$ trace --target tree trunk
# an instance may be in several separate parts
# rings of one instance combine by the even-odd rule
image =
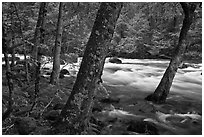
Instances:
[[[39,12],[38,19],[35,31],[34,40],[34,45],[32,51],[32,56],[34,60],[37,60],[38,52],[38,47],[39,47],[41,43],[40,44],[41,40],[41,31],[43,28],[44,20],[46,13],[46,4],[45,2],[41,2],[40,4],[40,8]]]
[[[57,27],[56,35],[55,46],[54,52],[53,59],[54,57],[53,62],[53,68],[52,73],[50,79],[50,83],[53,84],[58,84],[59,79],[60,67],[60,60],[61,44],[62,37],[63,27],[62,12],[63,3],[61,2],[60,1],[59,10],[58,20]]]
[[[13,68],[15,64],[15,50],[13,48],[12,50],[11,53],[12,51],[11,56],[11,68],[13,71]],[[12,45],[14,45],[13,43]]]
[[[14,2],[12,2],[13,6],[14,6],[16,15],[19,21],[20,31],[21,37],[23,41],[23,51],[25,63],[24,65],[25,71],[26,77],[25,75],[26,81],[29,85],[30,82],[29,77],[28,65],[28,61],[26,55],[27,54],[26,51],[26,45],[24,41],[24,37],[23,33],[22,22],[19,16],[17,8]]]
[[[13,82],[9,74],[11,74],[11,70],[8,56],[8,43],[10,43],[6,40],[7,38],[7,34],[6,34],[4,26],[2,28],[2,36],[3,34],[2,41],[2,46],[4,50],[3,51],[4,56],[5,60],[6,68],[6,76],[9,92],[9,99],[7,108],[6,113],[5,111],[2,115],[2,121],[4,121],[11,113],[13,109],[12,110],[13,100]]]
[[[178,67],[182,61],[182,57],[185,52],[187,44],[186,43],[186,38],[188,30],[189,30],[194,17],[194,13],[196,6],[196,4],[194,3],[180,3],[183,9],[185,17],[184,16],[183,25],[180,33],[179,40],[178,44],[175,50],[175,54],[171,60],[169,65],[164,74],[159,84],[154,93],[150,95],[145,98],[146,100],[155,102],[156,103],[164,103],[166,100],[167,96],[169,93],[172,83],[177,71]]]
[[[35,63],[34,63],[36,67],[35,68],[34,73],[35,81],[36,79],[35,83],[39,83],[39,78],[38,78],[40,74],[40,71],[37,69],[40,69],[40,66],[38,65],[41,65],[41,55],[39,55],[39,48],[42,43],[44,40],[43,34],[44,32],[44,22],[47,10],[46,9],[46,2],[42,2],[40,5],[39,16],[38,14],[38,19],[35,32],[34,39],[34,45],[32,55],[32,57]],[[37,92],[39,92],[39,87],[36,87]]]
[[[113,35],[116,23],[120,13],[122,7],[122,3],[101,3],[92,31],[91,35],[89,39],[86,47],[81,65],[78,73],[77,78],[70,96],[60,115],[60,124],[65,123],[64,130],[70,134],[81,134],[85,133],[88,129],[89,118],[92,110],[92,106],[93,102],[94,92],[100,80],[100,75],[102,74],[103,68],[105,61],[106,56],[108,52],[108,48]]]
[[[34,65],[37,67],[35,67],[33,75],[34,77],[35,78],[37,74],[35,73],[39,71],[35,69],[39,68],[39,66],[36,66],[40,64],[38,63],[36,63],[40,61],[40,57],[38,56],[39,54],[38,55],[39,51],[39,48],[42,42],[43,37],[42,33],[44,32],[44,28],[43,27],[46,14],[47,10],[46,9],[46,2],[42,2],[41,4],[40,2],[40,8],[39,12],[38,19],[35,31],[34,40],[34,45],[32,49],[32,58],[34,63],[35,61]]]
[[[32,55],[33,61],[35,62],[34,65],[35,66],[34,71],[33,77],[35,78],[35,99],[33,100],[33,104],[30,110],[31,112],[36,103],[39,92],[40,88],[39,90],[40,75],[41,61],[41,56],[43,55],[39,54],[40,45],[43,44],[44,40],[44,35],[45,37],[44,33],[45,33],[44,27],[45,17],[47,12],[46,7],[46,2],[42,2],[40,5],[39,16],[38,14],[38,19],[35,32],[34,39],[34,45]]]
[[[28,65],[28,61],[26,53],[27,55],[26,51],[26,47],[24,43],[23,51],[25,63],[24,65],[26,66],[24,66],[25,70],[25,75],[27,76],[25,76],[27,84],[31,83],[30,82],[29,74]]]

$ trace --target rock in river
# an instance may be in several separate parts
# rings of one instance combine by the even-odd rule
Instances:
[[[158,135],[158,130],[155,124],[153,123],[148,122],[144,121],[130,121],[128,124],[127,130],[130,131],[143,134],[156,135]]]
[[[121,64],[123,62],[121,60],[115,57],[111,58],[110,57],[109,62],[112,63]]]

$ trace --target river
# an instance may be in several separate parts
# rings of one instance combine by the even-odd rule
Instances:
[[[120,59],[122,60],[122,64],[117,64],[109,63],[107,60],[104,67],[103,78],[105,84],[116,86],[125,86],[134,87],[136,92],[138,89],[139,91],[153,93],[160,81],[165,71],[168,66],[169,62],[168,60],[143,59]],[[193,68],[194,67],[190,67],[183,69],[178,69],[171,88],[170,91],[172,93],[178,93],[184,96],[190,97],[196,99],[200,101],[202,100],[202,74],[201,76],[202,68],[202,64],[190,64],[196,66]]]

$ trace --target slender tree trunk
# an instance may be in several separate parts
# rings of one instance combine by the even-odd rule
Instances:
[[[159,84],[154,93],[150,95],[145,98],[146,100],[155,102],[156,103],[161,103],[165,102],[170,90],[172,83],[177,71],[178,67],[182,61],[182,57],[185,52],[187,44],[186,43],[186,38],[188,30],[189,30],[194,17],[194,13],[196,6],[196,4],[194,3],[180,3],[183,9],[185,17],[184,16],[183,25],[180,33],[179,40],[178,44],[175,50],[175,54],[171,60],[169,65],[164,74]]]
[[[46,13],[47,12],[46,9],[46,2],[42,2],[41,4],[40,2],[40,8],[39,12],[38,19],[35,32],[34,39],[34,43],[32,55],[32,59],[33,59],[35,63],[34,63],[36,67],[35,68],[34,72],[34,76],[36,80],[38,79],[39,71],[40,66],[37,65],[40,65],[41,57],[41,55],[39,53],[39,48],[42,43],[44,40],[43,34],[44,32],[44,25]]]
[[[7,34],[6,34],[4,26],[3,25],[2,32],[3,37],[2,40],[2,46],[4,50],[3,51],[4,56],[5,60],[6,68],[6,76],[7,82],[9,93],[9,99],[7,108],[6,113],[5,111],[2,115],[2,121],[4,121],[11,113],[13,109],[12,110],[13,100],[13,82],[10,76],[11,76],[10,73],[11,75],[11,71],[8,55],[8,41],[6,40]]]
[[[58,84],[59,79],[60,67],[60,57],[61,47],[61,43],[63,28],[62,12],[63,3],[61,2],[60,1],[59,7],[59,11],[58,20],[56,34],[55,46],[53,58],[54,58],[53,61],[53,68],[52,73],[50,79],[50,83],[53,84]]]
[[[13,16],[14,18],[13,11],[13,7],[12,2],[10,5],[11,11],[10,15],[11,13],[10,17],[11,15],[11,29],[12,35],[11,33],[12,36],[10,44],[10,47],[14,46],[15,33],[14,30],[14,20]],[[11,64],[10,65],[12,71],[15,63],[15,54],[14,49],[12,49],[10,50],[11,58]]]
[[[38,19],[35,31],[34,40],[34,45],[32,49],[32,56],[34,60],[37,60],[38,54],[38,47],[39,47],[41,43],[40,44],[41,40],[41,32],[43,28],[44,20],[46,12],[46,4],[45,2],[41,2],[40,5],[39,13],[38,18]]]
[[[27,54],[26,51],[26,45],[24,41],[23,44],[23,51],[25,63],[24,65],[26,66],[24,66],[25,70],[26,77],[26,81],[29,85],[30,80],[29,79],[28,62],[26,55]],[[21,20],[19,16],[17,8],[14,2],[12,2],[13,6],[14,6],[16,15],[19,21],[20,31],[20,35],[21,33],[22,40],[24,40],[23,30]]]
[[[15,53],[14,49],[12,49],[11,54],[11,67],[12,71],[15,64]],[[14,45],[13,43],[12,45]]]
[[[36,72],[38,72],[38,70],[35,70],[40,67],[36,66],[40,64],[36,62],[40,61],[40,57],[38,57],[39,53],[39,48],[42,42],[43,37],[42,33],[44,32],[44,28],[43,27],[46,14],[47,10],[46,9],[46,2],[42,2],[41,1],[40,6],[39,12],[38,19],[35,31],[34,40],[34,45],[32,49],[32,58],[35,63],[34,63],[36,67],[35,67],[33,75],[34,77],[36,76]]]
[[[78,73],[77,78],[70,96],[68,100],[61,113],[60,118],[61,121],[57,123],[65,123],[64,127],[66,131],[70,134],[81,134],[85,133],[88,129],[89,119],[92,109],[94,93],[98,84],[100,80],[100,75],[102,74],[103,68],[105,61],[106,56],[108,52],[108,48],[113,35],[116,23],[120,13],[122,7],[122,3],[101,3],[100,7],[98,11],[96,19],[93,27],[92,32],[87,44],[81,65]]]
[[[42,2],[41,4],[40,2],[40,8],[39,12],[38,19],[35,32],[34,39],[34,45],[32,55],[33,61],[35,62],[34,65],[35,67],[33,77],[34,75],[35,81],[35,99],[33,100],[33,104],[30,111],[32,111],[32,110],[36,103],[40,88],[39,90],[40,75],[41,61],[41,56],[42,56],[40,52],[40,45],[44,43],[44,38],[45,34],[44,36],[45,31],[44,29],[45,17],[47,12],[46,7],[46,2]]]
[[[25,73],[26,77],[25,75],[26,81],[29,85],[30,81],[29,74],[28,65],[28,61],[26,53],[27,55],[26,51],[26,47],[24,43],[23,51],[25,63],[24,66],[25,64],[24,69],[25,67]]]

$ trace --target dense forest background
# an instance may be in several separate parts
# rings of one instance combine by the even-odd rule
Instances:
[[[122,11],[117,23],[113,38],[109,47],[110,47],[109,56],[117,56],[127,58],[166,58],[171,57],[176,44],[177,44],[183,18],[182,13],[182,9],[179,3],[171,3],[167,2],[165,3],[125,3]],[[63,26],[62,47],[61,54],[70,53],[68,54],[74,53],[75,55],[82,56],[87,42],[91,32],[98,8],[99,3],[65,3],[63,7]],[[6,34],[11,38],[14,34],[14,45],[19,44],[21,42],[20,20],[24,39],[29,42],[26,45],[26,50],[30,52],[31,47],[34,36],[35,28],[34,30],[38,17],[39,3],[34,3],[30,2],[28,3],[15,3],[18,11],[18,17],[14,14],[15,10],[10,7],[10,3],[3,3],[2,11],[3,13],[3,23],[10,29],[10,33]],[[189,60],[197,59],[201,61],[202,37],[202,13],[201,9],[196,9],[196,16],[188,35],[187,42],[188,46],[187,51],[185,54],[185,59],[191,59]],[[58,3],[48,3],[47,13],[45,21],[45,43],[41,47],[44,52],[43,54],[51,56],[55,41],[55,36],[58,13]],[[21,45],[15,49],[15,52],[23,53]]]
[[[79,2],[2,2],[2,63],[2,126],[3,134],[132,134],[201,134],[202,122],[202,113],[201,108],[202,102],[193,100],[183,99],[184,103],[173,103],[167,98],[176,73],[181,69],[190,68],[200,68],[198,64],[202,63],[202,3],[142,2],[119,3]],[[125,64],[119,59],[153,59],[170,62],[158,86],[153,93],[148,96],[140,91],[136,92],[137,97],[125,93],[119,85],[114,88],[103,82],[103,72],[108,71],[107,67],[104,71],[104,65],[107,63],[106,58],[110,58],[109,63],[117,63],[110,71],[115,72],[123,68],[119,64]],[[67,67],[76,71],[73,76],[70,70],[64,69]],[[122,98],[122,94],[127,94],[128,98]],[[129,108],[136,106],[134,112]],[[151,65],[151,62],[156,60],[150,60],[150,64],[146,63],[146,66]],[[125,90],[132,90],[128,85]],[[190,109],[183,108],[190,104]],[[188,124],[189,131],[184,131]],[[137,62],[132,65],[142,65]],[[160,67],[166,66],[163,63]],[[131,68],[126,71],[132,71]],[[197,83],[200,84],[199,78]],[[199,72],[199,76],[203,74]]]

